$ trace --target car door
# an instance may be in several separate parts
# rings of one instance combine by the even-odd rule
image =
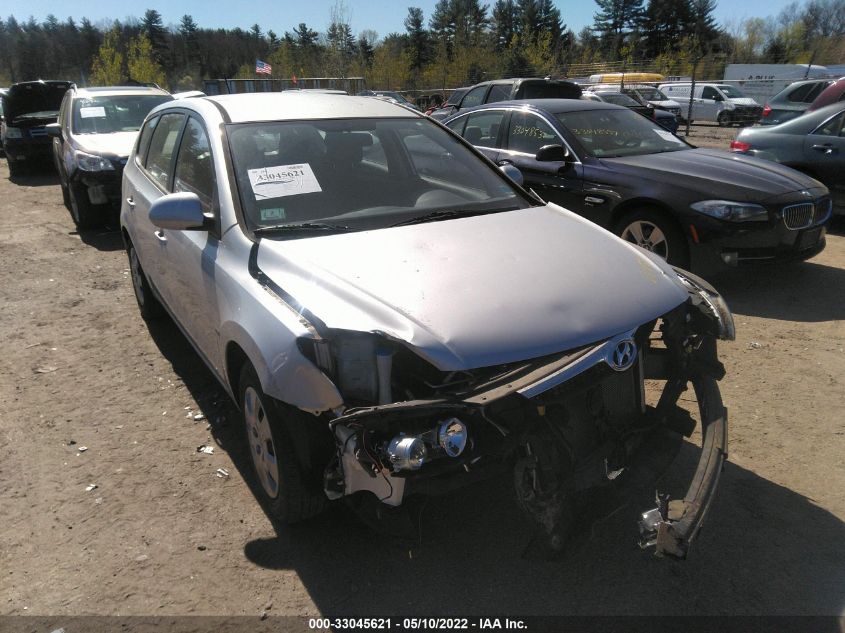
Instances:
[[[701,98],[697,100],[698,109],[694,119],[709,121],[716,121],[719,113],[723,107],[722,98],[718,91],[712,86],[702,86]]]
[[[136,177],[125,179],[123,195],[128,208],[127,215],[132,219],[128,222],[132,227],[131,236],[146,274],[166,305],[171,307],[173,293],[163,266],[163,252],[165,243],[163,231],[152,224],[149,219],[150,205],[162,196],[171,191],[174,159],[177,142],[186,121],[186,115],[181,112],[168,112],[146,123],[144,133],[151,127],[149,147],[141,163],[137,165]]]
[[[497,161],[500,165],[510,163],[520,169],[524,178],[524,186],[531,189],[544,200],[555,203],[579,214],[584,210],[583,188],[581,176],[582,172],[580,162],[566,168],[562,162],[540,162],[536,160],[537,150],[546,145],[562,145],[569,148],[561,136],[546,119],[533,112],[521,110],[512,110],[507,132]]]
[[[825,122],[804,138],[804,156],[805,160],[812,170],[828,188],[834,201],[837,206],[845,206],[845,111],[842,111]]]

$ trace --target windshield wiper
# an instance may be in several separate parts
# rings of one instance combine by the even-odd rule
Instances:
[[[507,208],[500,208],[477,210],[439,210],[435,211],[390,225],[391,227],[395,227],[423,223],[460,217],[468,217],[484,214],[515,210],[509,207]]]
[[[256,227],[253,231],[255,235],[270,233],[294,231],[322,231],[345,232],[353,229],[348,226],[328,223],[308,222],[294,223]]]

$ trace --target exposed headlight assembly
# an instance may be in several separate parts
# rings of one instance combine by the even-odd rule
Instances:
[[[723,200],[705,200],[691,204],[691,208],[700,213],[722,220],[738,222],[753,221],[764,221],[768,220],[768,212],[763,206],[751,203],[746,203]]]
[[[107,159],[99,156],[93,155],[80,151],[76,151],[75,155],[78,167],[80,170],[90,172],[96,172],[113,171],[115,166]]]
[[[710,310],[717,321],[719,338],[723,340],[735,340],[735,326],[731,311],[721,295],[705,282],[685,271],[681,273],[676,270],[679,280],[689,290],[699,295]]]
[[[5,138],[10,139],[18,139],[23,138],[22,130],[19,128],[6,126],[5,131]]]

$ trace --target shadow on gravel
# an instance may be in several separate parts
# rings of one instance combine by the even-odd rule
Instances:
[[[110,252],[124,250],[124,246],[118,224],[115,223],[114,226],[107,226],[100,229],[82,230],[77,232],[82,242],[101,251]]]
[[[34,164],[28,167],[21,173],[13,177],[9,177],[10,182],[20,186],[38,187],[47,186],[55,186],[60,184],[60,179],[51,162],[44,164]]]
[[[303,525],[277,529],[278,537],[246,543],[245,556],[266,569],[294,569],[319,609],[327,615],[432,614],[618,615],[745,614],[840,614],[845,604],[845,524],[806,498],[728,462],[723,475],[719,496],[688,560],[682,562],[658,559],[636,547],[636,514],[649,506],[647,500],[629,505],[596,526],[576,551],[556,561],[524,560],[520,555],[531,531],[515,505],[508,477],[477,485],[450,496],[431,500],[420,517],[420,537],[414,543],[381,536],[364,526],[341,507]],[[679,459],[682,469],[693,468],[699,449],[686,444]]]
[[[845,270],[810,261],[800,263],[726,272],[712,278],[711,282],[725,298],[730,308],[735,314],[798,322],[819,322],[845,319],[845,295],[841,290],[845,285]]]

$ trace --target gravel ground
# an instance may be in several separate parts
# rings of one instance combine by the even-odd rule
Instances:
[[[845,607],[845,423],[842,398],[845,368],[845,235],[829,235],[827,250],[808,263],[727,274],[714,280],[735,310],[738,338],[720,348],[728,373],[721,386],[731,421],[730,456],[712,514],[689,560],[682,563],[656,559],[637,548],[634,517],[643,507],[626,507],[597,526],[575,552],[558,561],[532,561],[521,558],[531,531],[514,505],[507,477],[431,501],[420,516],[420,538],[410,541],[380,536],[361,524],[342,506],[307,524],[291,528],[276,527],[262,511],[251,491],[247,461],[240,447],[236,413],[177,328],[167,320],[148,327],[137,312],[120,237],[116,232],[75,233],[54,175],[42,174],[10,181],[5,161],[0,164],[0,338],[4,350],[0,380],[0,615],[224,615],[381,614],[432,615],[453,604],[463,614],[842,614]],[[674,473],[695,464],[698,448],[686,444]],[[213,455],[196,451],[200,445],[213,446]],[[699,143],[712,132],[695,129]]]

